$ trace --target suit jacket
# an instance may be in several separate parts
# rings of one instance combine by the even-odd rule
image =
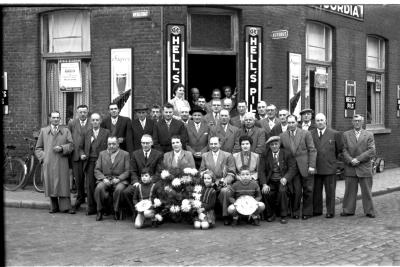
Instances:
[[[140,179],[143,168],[149,168],[152,173],[153,173],[153,177],[152,182],[155,183],[160,179],[160,174],[163,168],[163,154],[159,151],[151,148],[150,154],[146,162],[144,155],[143,149],[138,149],[131,154],[131,165],[132,169],[131,182],[133,184],[140,181]]]
[[[231,118],[230,120],[230,124],[231,124],[236,127],[239,128],[241,128],[243,125],[241,119],[240,121],[240,116],[239,114],[236,116]]]
[[[251,176],[256,180],[258,179],[258,174],[259,158],[259,154],[253,152],[249,152],[251,153],[250,160],[248,167],[250,171]],[[242,152],[237,152],[239,153],[235,153],[232,155],[234,159],[236,171],[237,176],[240,172],[240,168],[241,169],[243,165],[242,156]]]
[[[141,139],[144,134],[148,134],[151,136],[153,136],[154,121],[152,119],[146,118],[146,122],[144,130],[143,128],[139,120],[140,119],[134,119],[132,122],[133,145],[133,150],[135,151],[142,148],[141,145]]]
[[[183,170],[185,168],[195,168],[195,164],[193,156],[191,152],[189,151],[181,150],[181,152],[178,161],[178,168]],[[173,168],[174,152],[175,151],[170,151],[164,154],[163,162],[164,168],[169,169]]]
[[[120,180],[120,183],[127,185],[129,184],[130,172],[130,158],[129,153],[121,149],[120,149],[118,153],[115,158],[114,163],[111,162],[111,158],[107,150],[101,151],[97,160],[94,172],[95,178],[97,179],[97,183],[101,182],[104,178],[115,176]]]
[[[269,119],[267,118],[263,118],[265,119],[257,120],[256,122],[256,126],[260,127],[260,128],[264,129],[264,132],[265,130],[266,134],[269,134],[271,132],[272,128],[270,128],[269,123]],[[279,124],[279,122],[277,118],[274,118],[274,126],[278,124]]]
[[[239,129],[236,127],[232,125],[228,124],[226,132],[225,132],[223,127],[219,123],[218,125],[211,127],[211,132],[209,136],[209,138],[213,137],[214,136],[218,136],[220,140],[221,144],[220,150],[232,153],[237,135],[239,134]]]
[[[101,151],[106,150],[107,148],[107,140],[110,135],[110,130],[106,129],[100,127],[98,135],[96,139],[94,137],[93,131],[92,129],[86,132],[86,133],[80,145],[80,155],[84,155],[88,156],[84,163],[84,169],[86,168],[87,162],[92,159],[89,158],[91,150],[91,145],[95,151],[94,151],[97,156],[96,159],[97,159]]]
[[[267,133],[266,137],[267,141],[270,137],[275,136],[280,136],[280,134],[284,132],[282,130],[282,126],[279,121],[273,128],[272,128],[270,133]]]
[[[206,121],[209,126],[213,126],[218,124],[219,123],[219,119],[215,120],[214,116],[214,112],[210,111],[212,112],[207,113],[204,117],[203,120]]]
[[[260,128],[255,126],[247,133],[246,132],[244,125],[239,131],[239,133],[236,137],[235,143],[233,151],[235,153],[241,151],[239,140],[240,136],[245,135],[251,136],[253,140],[253,144],[251,146],[251,152],[254,152],[260,154],[265,151],[266,146],[265,143],[266,142],[265,138],[266,138],[264,130]]]
[[[315,125],[314,121],[311,121],[311,123],[308,129],[309,132],[310,130],[310,132],[315,129],[317,129],[316,125]],[[301,120],[298,124],[298,127],[302,129],[302,122]]]
[[[68,128],[71,133],[75,148],[71,155],[73,161],[79,161],[80,159],[80,153],[79,146],[82,142],[87,131],[91,129],[92,127],[90,123],[88,118],[84,127],[81,126],[79,118],[77,118],[72,120],[68,123]]]
[[[187,126],[186,129],[187,129],[188,139],[187,150],[194,154],[195,152],[199,152],[204,153],[208,151],[208,142],[209,138],[210,128],[206,123],[202,122],[201,123],[200,128],[198,133],[196,129],[194,121],[190,121]]]
[[[207,152],[202,155],[202,160],[201,165],[199,171],[202,173],[207,170],[212,171],[215,175],[218,182],[222,178],[226,179],[227,183],[230,184],[233,182],[235,176],[236,170],[234,160],[231,154],[225,151],[219,150],[219,154],[217,159],[217,163],[214,162],[212,151]]]
[[[281,145],[287,150],[291,152],[297,163],[297,166],[302,176],[305,177],[309,176],[308,171],[308,167],[316,168],[316,160],[317,152],[315,148],[312,136],[310,132],[297,128],[295,137],[294,138],[294,151],[291,150],[291,142],[289,134],[289,130],[281,134],[280,135],[281,141]]]
[[[289,183],[297,172],[296,163],[292,156],[290,152],[283,149],[280,149],[278,157],[279,157],[279,166],[281,178],[285,177]],[[269,184],[272,179],[273,171],[273,154],[271,150],[268,150],[261,155],[260,160],[258,171],[258,175],[260,184],[262,186],[265,184]]]
[[[326,128],[324,133],[320,139],[317,128],[311,131],[311,132],[316,150],[317,150],[316,167],[316,173],[322,175],[333,175],[336,173],[338,165],[337,164],[338,158],[342,151],[343,147],[342,138],[340,133],[330,128]]]
[[[373,134],[367,131],[362,129],[359,138],[357,142],[354,130],[350,130],[343,133],[343,155],[345,163],[344,176],[372,177],[372,166],[371,159],[375,156],[376,152],[374,138]],[[351,163],[352,158],[355,158],[360,161],[360,164],[356,166],[352,166]]]
[[[176,119],[172,119],[169,129],[164,119],[161,119],[158,123],[154,125],[153,136],[154,148],[164,153],[172,150],[171,141],[171,136],[178,135],[181,137],[182,147],[184,151],[186,149],[187,141],[187,132],[184,123]]]
[[[110,136],[115,136],[119,138],[121,137],[124,139],[120,146],[121,149],[129,152],[130,154],[133,150],[132,129],[132,124],[130,118],[122,116],[118,116],[118,119],[115,127],[115,131],[113,133],[111,126],[112,122],[111,121],[111,117],[107,117],[106,119],[102,121],[101,126],[103,128],[110,130]]]

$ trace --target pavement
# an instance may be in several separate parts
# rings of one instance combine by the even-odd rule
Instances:
[[[34,191],[33,187],[28,186],[24,190],[10,191],[4,191],[4,199],[5,207],[27,208],[38,209],[49,209],[49,198],[45,197],[43,193],[39,193]],[[390,169],[385,169],[384,172],[375,174],[373,180],[372,194],[375,196],[384,194],[400,190],[400,168],[394,168]],[[344,180],[338,180],[336,188],[336,204],[342,203],[345,188],[345,184]],[[71,200],[73,206],[76,199],[76,195],[72,193]],[[359,188],[358,193],[358,198],[361,199],[361,191]],[[81,207],[81,209],[85,210],[86,206],[84,203]]]

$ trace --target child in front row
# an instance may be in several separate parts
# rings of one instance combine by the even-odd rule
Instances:
[[[158,225],[157,223],[160,219],[160,215],[156,216],[154,208],[159,207],[161,204],[160,198],[158,198],[159,185],[156,183],[151,183],[152,179],[151,174],[149,168],[143,168],[141,175],[141,181],[142,183],[138,185],[135,189],[133,196],[133,203],[137,210],[137,205],[140,201],[145,200],[150,200],[152,205],[149,209],[142,211],[138,211],[135,221],[135,228],[142,228],[145,222],[145,219],[150,219],[152,223],[152,227],[156,227]]]
[[[260,218],[259,214],[265,209],[264,203],[260,202],[262,197],[259,186],[256,180],[252,180],[249,168],[247,166],[243,166],[240,170],[240,175],[239,173],[238,180],[232,186],[231,191],[231,195],[229,199],[231,204],[228,208],[228,213],[233,216],[232,224],[233,226],[238,224],[239,215],[234,204],[239,197],[246,195],[253,197],[257,202],[258,206],[255,212],[251,216],[253,220],[253,225],[258,226],[260,225]]]
[[[194,226],[197,229],[207,229],[213,227],[215,224],[215,215],[214,208],[216,200],[216,192],[212,185],[215,181],[215,176],[213,172],[206,170],[203,175],[203,181],[201,191],[199,191],[200,194],[201,208],[197,209],[198,215],[196,219],[195,217]]]

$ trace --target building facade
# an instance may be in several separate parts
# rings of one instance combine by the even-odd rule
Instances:
[[[78,104],[88,104],[91,110],[106,115],[108,105],[112,100],[119,103],[125,115],[133,116],[132,109],[136,103],[163,104],[173,96],[172,88],[175,83],[184,83],[189,96],[189,88],[196,87],[209,100],[213,89],[228,85],[237,89],[239,97],[248,100],[251,111],[255,111],[256,103],[261,99],[280,108],[288,108],[295,114],[305,107],[327,114],[329,125],[343,132],[351,127],[351,116],[356,112],[366,116],[366,128],[375,134],[378,156],[383,157],[389,166],[400,166],[400,36],[400,5],[283,5],[209,6],[180,5],[174,6],[61,6],[3,7],[3,74],[6,78],[6,106],[3,122],[4,142],[18,144],[35,129],[47,123],[50,110],[60,110],[64,124],[73,116]]]

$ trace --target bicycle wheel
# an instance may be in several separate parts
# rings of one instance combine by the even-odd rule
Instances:
[[[37,163],[35,167],[34,173],[33,176],[33,181],[34,189],[38,192],[43,193],[44,191],[44,180],[42,170],[42,165],[39,163]]]
[[[6,160],[4,168],[3,185],[4,189],[10,191],[14,191],[20,188],[24,182],[26,177],[27,168],[25,164],[21,159],[17,158],[12,158],[10,159],[6,159]]]

